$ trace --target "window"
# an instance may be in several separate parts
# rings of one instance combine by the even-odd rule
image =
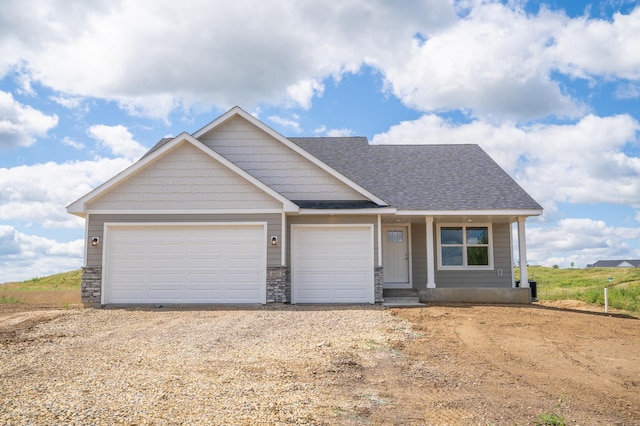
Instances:
[[[387,231],[387,242],[390,243],[402,243],[403,241],[403,231],[399,230],[391,230]]]
[[[491,240],[491,229],[490,225],[475,225],[471,226],[463,225],[445,225],[438,225],[438,267],[441,269],[493,269],[493,258]]]

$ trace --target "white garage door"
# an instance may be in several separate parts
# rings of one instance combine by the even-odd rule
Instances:
[[[103,303],[119,304],[133,303],[266,303],[266,224],[220,224],[140,225],[106,224],[104,257],[105,277]]]
[[[292,230],[292,303],[374,303],[373,250],[373,225],[344,225],[317,226],[293,225]]]

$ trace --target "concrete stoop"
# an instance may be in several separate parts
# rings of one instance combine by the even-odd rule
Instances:
[[[420,307],[424,307],[427,305],[420,303],[417,289],[386,289],[382,292],[384,300],[381,305],[386,308],[401,308]]]

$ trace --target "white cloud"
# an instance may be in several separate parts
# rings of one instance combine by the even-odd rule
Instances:
[[[638,144],[636,134],[640,129],[640,123],[627,114],[609,117],[586,116],[575,124],[520,126],[512,124],[495,125],[478,120],[468,124],[457,125],[434,115],[428,114],[417,120],[404,122],[390,128],[386,133],[375,135],[371,142],[377,144],[432,144],[451,143],[455,144],[478,143],[535,198],[546,208],[554,208],[553,203],[561,201],[565,202],[588,203],[603,202],[635,206],[640,206],[640,158],[624,153],[624,147],[628,144]]]
[[[322,96],[324,89],[324,85],[319,81],[315,79],[310,80],[304,80],[296,83],[288,87],[286,91],[289,99],[302,108],[308,110],[311,106],[311,98],[318,96]]]
[[[80,268],[82,266],[84,241],[80,239],[67,242],[60,242],[38,236],[21,233],[11,226],[0,225],[0,283],[24,280]]]
[[[568,21],[555,35],[554,44],[549,50],[557,62],[561,71],[573,76],[583,78],[592,75],[596,75],[634,80],[640,79],[640,30],[640,7],[637,7],[627,15],[615,13],[612,21],[596,19],[579,18]]]
[[[309,108],[312,98],[322,93],[322,80],[356,70],[364,63],[388,63],[397,51],[411,47],[408,42],[416,32],[428,34],[455,20],[455,12],[449,0],[405,1],[400,4],[380,1],[364,3],[360,0],[291,2],[287,0],[260,2],[245,0],[230,2],[204,0],[178,3],[168,0],[129,2],[88,2],[69,7],[64,1],[43,2],[24,0],[8,0],[3,3],[3,15],[0,19],[0,77],[16,67],[30,75],[32,79],[66,96],[94,97],[113,100],[132,113],[163,118],[174,108],[189,108],[195,105],[214,105],[223,108],[238,104],[250,109],[260,102],[288,104]]]
[[[121,158],[111,159],[101,158],[94,161],[78,161],[59,164],[52,162],[27,166],[21,166],[10,168],[0,168],[0,221],[10,221],[23,223],[27,226],[34,224],[50,228],[82,228],[84,221],[67,213],[65,207],[114,175],[130,165],[131,161]]]
[[[48,131],[56,126],[59,118],[55,115],[47,115],[29,106],[21,104],[14,99],[11,93],[0,91],[0,149],[5,148],[10,148],[18,146],[29,146],[33,144],[36,136],[45,136]]]
[[[563,267],[569,267],[573,261],[576,267],[583,267],[598,260],[617,258],[640,258],[640,249],[635,248],[631,245],[640,238],[640,228],[620,227],[609,226],[603,221],[584,218],[570,218],[561,220],[548,227],[539,227],[529,226],[527,232],[527,257],[530,264],[542,264],[547,267],[556,264]]]
[[[330,137],[336,137],[353,136],[355,132],[353,130],[346,128],[342,128],[338,129],[331,129],[326,132],[326,135]]]
[[[136,160],[149,150],[133,139],[133,135],[129,132],[127,128],[121,125],[112,126],[100,125],[94,125],[89,128],[88,133],[102,145],[106,147],[111,151],[113,155],[123,157],[129,160]]]
[[[62,143],[67,146],[69,146],[78,150],[84,149],[86,147],[83,143],[75,141],[75,140],[69,137],[65,137],[62,139]]]
[[[302,131],[299,123],[295,117],[293,120],[273,115],[273,116],[268,117],[268,120],[282,127],[290,129],[298,134]]]
[[[576,117],[584,112],[584,107],[577,101],[564,93],[560,85],[549,76],[555,65],[546,51],[556,32],[561,30],[567,19],[564,15],[544,11],[535,16],[526,15],[521,9],[493,2],[482,3],[471,8],[469,14],[453,25],[423,40],[414,40],[411,52],[405,57],[383,67],[393,92],[406,104],[423,111],[432,111],[462,109],[480,117],[508,117],[527,120],[550,115]]]

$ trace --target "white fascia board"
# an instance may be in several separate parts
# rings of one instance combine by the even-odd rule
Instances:
[[[543,209],[528,209],[524,210],[512,209],[507,210],[444,210],[440,211],[422,210],[398,210],[395,215],[422,216],[538,216],[543,214]]]
[[[396,214],[396,208],[390,207],[383,207],[381,208],[353,209],[299,209],[298,213],[301,215],[353,215],[355,214],[362,215],[373,214],[371,215],[388,214]]]
[[[224,114],[204,127],[192,134],[192,136],[197,139],[210,131],[235,115],[242,117],[295,152],[322,169],[345,184],[370,200],[381,206],[386,206],[389,204],[329,166],[282,135],[239,107],[235,106]]]
[[[102,209],[96,210],[87,210],[87,214],[97,215],[95,214],[107,215],[112,214],[125,215],[123,214],[132,215],[197,215],[234,214],[280,214],[284,211],[281,209],[205,209],[198,210],[190,209],[171,209],[149,210],[130,210],[116,209],[112,210]]]
[[[133,164],[118,174],[68,206],[67,210],[69,213],[84,217],[87,211],[86,204],[123,181],[179,144],[186,141],[211,157],[218,162],[277,200],[283,203],[283,210],[287,212],[297,212],[299,207],[286,198],[222,156],[209,148],[187,133],[183,132],[167,143],[152,153]]]

